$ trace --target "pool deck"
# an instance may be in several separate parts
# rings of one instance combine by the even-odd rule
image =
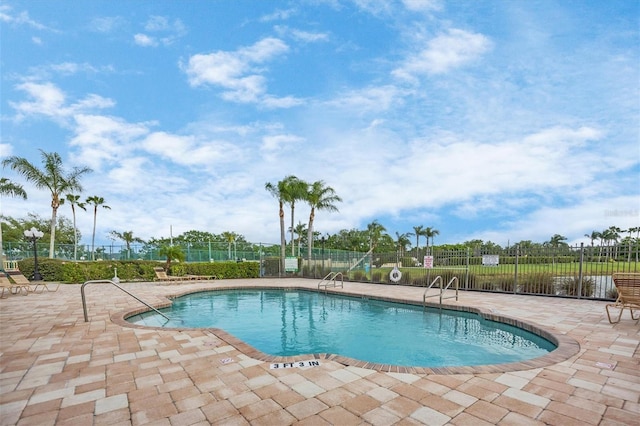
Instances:
[[[477,308],[491,316],[508,318],[533,329],[546,330],[559,339],[561,350],[539,361],[462,369],[415,369],[362,363],[325,354],[279,359],[261,353],[220,330],[205,329],[146,329],[122,324],[123,313],[138,310],[144,305],[109,284],[87,285],[86,290],[89,322],[84,321],[79,285],[61,285],[57,292],[32,293],[27,296],[11,295],[0,301],[0,425],[193,425],[396,425],[473,425],[636,425],[640,424],[640,325],[625,312],[620,324],[610,325],[605,312],[606,302],[471,292],[461,292],[458,303],[450,298],[445,304]],[[165,305],[168,297],[203,289],[238,287],[272,287],[317,288],[317,280],[295,279],[248,279],[173,283],[125,283],[121,286],[155,306]],[[347,283],[338,292],[421,302],[424,289],[411,287]],[[272,368],[273,362],[292,362],[291,368]],[[294,362],[314,360],[317,365],[298,367]]]

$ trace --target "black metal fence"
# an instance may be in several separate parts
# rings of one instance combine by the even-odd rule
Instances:
[[[240,247],[224,243],[213,242],[205,247],[195,248],[188,245],[181,246],[187,262],[244,261],[256,261],[261,263],[261,276],[270,277],[296,276],[321,279],[331,272],[341,272],[346,280],[374,283],[419,286],[427,287],[438,275],[446,285],[453,277],[458,278],[460,288],[466,290],[597,299],[615,299],[616,293],[611,277],[614,272],[640,272],[639,245],[584,246],[538,247],[531,248],[515,246],[490,252],[472,249],[454,250],[429,249],[427,253],[420,249],[417,258],[415,250],[405,253],[364,253],[334,249],[314,248],[310,260],[306,256],[306,247],[298,251],[304,256],[291,256],[288,247],[286,266],[282,268],[279,245],[243,243]],[[157,251],[141,245],[121,246],[97,246],[93,252],[89,246],[77,246],[75,257],[77,261],[90,261],[94,252],[97,260],[165,260]],[[10,261],[33,257],[33,245],[29,243],[5,243],[5,255]],[[74,247],[70,245],[58,245],[54,257],[74,261]],[[49,244],[37,244],[38,256],[48,257]]]
[[[516,246],[491,252],[468,249],[464,250],[432,250],[420,259],[399,253],[369,254],[325,251],[324,253],[315,250],[311,260],[303,259],[298,275],[321,279],[331,272],[341,272],[345,279],[364,282],[418,286],[427,287],[439,275],[445,286],[453,277],[457,278],[461,289],[468,290],[609,300],[618,297],[611,277],[614,272],[640,272],[638,247],[602,246],[571,246],[535,248],[523,248]]]

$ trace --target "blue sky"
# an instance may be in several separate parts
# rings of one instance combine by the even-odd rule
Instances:
[[[233,230],[253,242],[278,243],[279,235],[277,202],[264,189],[265,182],[276,182],[291,174],[307,181],[323,180],[343,198],[339,213],[317,213],[314,229],[322,233],[359,228],[377,219],[391,234],[409,232],[417,225],[439,229],[436,245],[478,238],[504,245],[522,240],[545,241],[558,232],[574,243],[587,240],[583,235],[615,225],[624,229],[640,225],[640,5],[634,1],[448,1],[430,0],[188,1],[0,1],[1,126],[0,157],[18,155],[40,165],[40,150],[60,153],[66,166],[89,166],[95,171],[84,179],[84,196],[101,195],[112,209],[98,211],[96,242],[108,243],[108,231],[133,231],[138,238],[167,237],[193,229],[218,233]],[[3,198],[1,208],[4,215],[25,218],[27,211],[50,217],[50,197],[6,169],[2,175],[25,185],[29,201]],[[93,215],[81,211],[77,221],[85,243],[90,243]],[[308,222],[309,208],[298,204],[295,221]],[[70,207],[62,206],[59,213],[71,217]]]

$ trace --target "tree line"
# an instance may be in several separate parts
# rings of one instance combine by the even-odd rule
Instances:
[[[337,204],[342,201],[333,188],[321,180],[310,183],[290,174],[276,183],[265,182],[265,189],[277,200],[280,229],[280,256],[284,270],[284,260],[287,254],[287,233],[289,233],[290,256],[300,256],[302,247],[306,247],[310,259],[315,243],[320,243],[322,248],[362,252],[397,253],[401,256],[411,255],[420,260],[420,253],[428,254],[435,245],[434,238],[440,234],[439,230],[431,226],[415,225],[412,232],[395,232],[395,239],[388,233],[385,227],[376,220],[366,225],[366,229],[344,229],[334,234],[322,234],[314,230],[315,215],[318,211],[338,212]],[[78,194],[82,192],[81,177],[93,171],[87,167],[76,167],[69,171],[64,168],[59,154],[41,151],[42,169],[22,157],[12,156],[3,160],[2,165],[15,171],[38,189],[46,189],[50,191],[52,213],[50,221],[45,221],[30,213],[26,219],[5,218],[8,226],[7,235],[11,241],[23,240],[22,231],[30,226],[41,228],[46,225],[49,229],[44,238],[50,238],[49,257],[55,257],[55,244],[69,244],[70,238],[74,246],[73,259],[77,259],[77,246],[82,236],[76,225],[76,209],[86,210],[89,205],[93,214],[93,226],[91,242],[91,257],[95,259],[95,234],[98,209],[110,209],[103,197],[95,195],[83,198]],[[188,231],[174,239],[155,238],[145,241],[135,236],[132,230],[123,231],[113,230],[109,235],[112,241],[120,240],[125,244],[128,257],[133,243],[143,244],[143,250],[157,249],[174,245],[204,249],[212,243],[226,243],[230,260],[240,244],[242,250],[256,250],[256,246],[246,241],[245,237],[232,231],[227,231],[217,234],[195,230]],[[615,225],[606,229],[585,234],[593,247],[598,241],[602,250],[628,245],[629,249],[639,243],[640,227],[634,227],[624,230]],[[443,249],[457,249],[470,248],[478,252],[498,252],[508,249],[489,241],[471,240],[458,244],[439,245]],[[549,247],[559,248],[567,246],[567,238],[555,233],[548,241],[539,244],[526,239],[515,244],[524,249],[531,249]],[[6,178],[0,178],[0,195],[28,199],[23,186]],[[307,203],[310,208],[308,222],[295,224],[295,207],[298,202]],[[72,225],[63,217],[58,217],[58,208],[65,204],[71,205]],[[290,225],[285,229],[285,205],[290,209]],[[0,248],[2,245],[2,221],[0,221]],[[420,237],[425,241],[424,249],[420,250]],[[56,236],[56,228],[63,232],[60,236]],[[416,246],[411,246],[414,238]]]

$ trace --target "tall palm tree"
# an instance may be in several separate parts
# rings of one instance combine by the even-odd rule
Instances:
[[[89,167],[74,167],[69,173],[64,169],[60,155],[57,153],[50,153],[40,150],[43,164],[43,169],[39,169],[25,158],[14,156],[6,158],[2,161],[3,167],[8,166],[34,184],[37,189],[48,189],[51,194],[51,200],[52,214],[50,228],[50,239],[49,258],[55,258],[55,238],[57,211],[63,201],[60,197],[64,193],[75,191],[82,191],[82,187],[80,183],[80,179],[83,175],[92,171]]]
[[[0,178],[0,197],[4,195],[12,197],[16,197],[21,198],[26,201],[27,195],[22,186],[22,185],[12,182],[6,178]],[[0,217],[0,262],[3,262],[5,257],[3,249],[2,230],[2,221]]]
[[[590,239],[592,248],[594,245],[594,241],[600,238],[601,237],[601,233],[595,230],[590,233],[592,234],[586,234],[584,235],[585,237]]]
[[[426,236],[426,230],[422,225],[418,225],[413,227],[415,238],[416,236],[416,260],[420,261],[419,260],[419,255],[418,251],[419,247],[419,237],[422,236]]]
[[[295,257],[294,242],[294,213],[296,201],[300,201],[305,200],[309,184],[292,175],[291,175],[284,178],[285,190],[283,194],[283,201],[291,206],[291,225],[290,229],[291,235],[291,255]]]
[[[432,247],[433,245],[433,240],[436,235],[439,235],[439,230],[436,229],[431,227],[428,227],[424,230],[424,234],[423,234],[426,238],[426,252],[428,255],[429,251],[429,240],[431,237]]]
[[[71,206],[72,211],[74,234],[74,260],[77,260],[77,247],[78,241],[76,221],[76,216],[75,205],[82,209],[86,211],[85,203],[79,201],[81,196],[72,194],[67,194],[65,200],[68,201]]]
[[[121,233],[114,230],[109,233],[115,239],[120,239],[125,243],[127,255],[127,259],[130,259],[131,244],[136,242],[144,245],[145,241],[138,237],[133,237],[133,231],[126,231]]]
[[[231,259],[231,246],[233,243],[235,247],[235,242],[238,236],[239,235],[234,232],[230,232],[226,231],[228,232],[222,232],[221,235],[227,242],[228,244],[228,257],[230,261]],[[234,252],[234,258],[235,256],[235,250]]]
[[[413,235],[410,233],[405,233],[399,234],[401,233],[396,232],[396,238],[397,236],[396,243],[398,248],[398,252],[400,257],[403,257],[407,246],[408,245],[410,244],[410,241],[409,236]]]
[[[85,204],[89,204],[94,206],[93,210],[94,210],[93,230],[92,237],[92,260],[95,260],[95,235],[97,218],[97,214],[98,206],[101,206],[106,209],[112,209],[108,205],[104,204],[105,202],[104,197],[95,196],[91,196],[86,199]]]
[[[265,188],[272,196],[278,200],[279,206],[280,234],[281,246],[280,255],[281,271],[284,272],[285,268],[285,258],[286,244],[284,220],[284,198],[286,195],[286,184],[284,180],[277,183],[278,184],[266,183]]]
[[[373,222],[367,225],[367,230],[369,237],[370,243],[370,247],[373,251],[377,247],[378,243],[384,232],[386,232],[386,228],[375,220]]]
[[[614,242],[613,250],[614,254],[614,258],[617,258],[618,252],[618,242],[620,238],[620,233],[623,232],[622,229],[616,226],[610,226],[607,231],[609,231],[609,239]]]
[[[337,195],[332,187],[326,186],[324,181],[320,180],[315,182],[309,186],[309,189],[305,200],[311,208],[308,227],[308,259],[311,259],[313,244],[313,224],[315,217],[315,210],[321,211],[320,210],[335,212],[339,211],[335,204],[343,200]]]

